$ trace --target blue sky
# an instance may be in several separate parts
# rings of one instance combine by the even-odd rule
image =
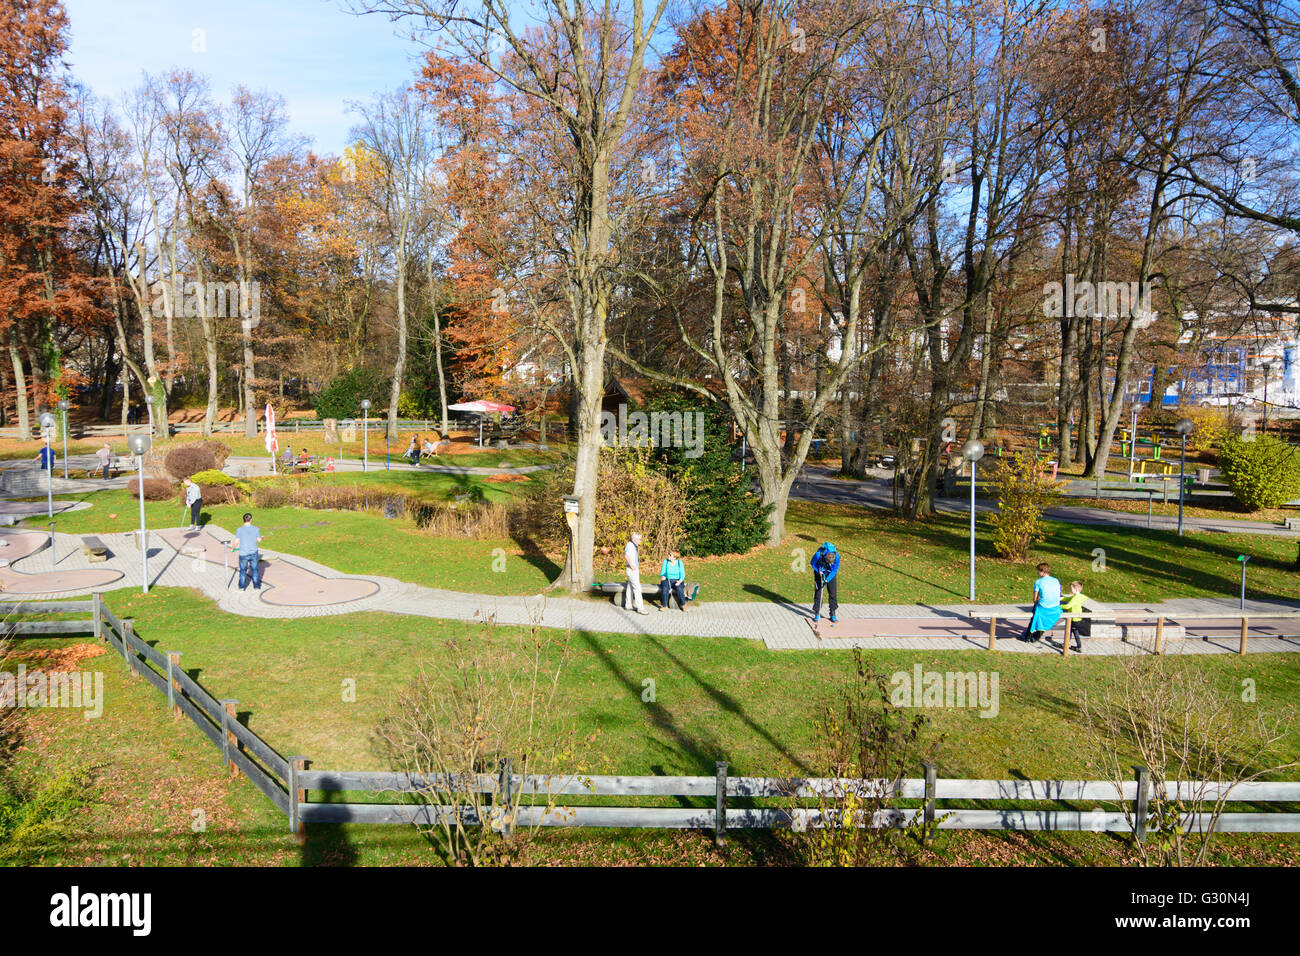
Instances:
[[[142,73],[158,73],[173,68],[187,68],[208,76],[214,99],[225,102],[235,84],[278,92],[286,98],[292,131],[308,136],[318,154],[339,154],[348,141],[346,134],[357,118],[346,111],[347,101],[359,101],[410,82],[416,71],[421,48],[399,34],[400,27],[377,15],[358,17],[345,12],[336,0],[82,0],[64,0],[71,24],[71,45],[66,57],[74,75],[102,98],[115,100],[140,84]],[[196,29],[206,49],[196,52]]]

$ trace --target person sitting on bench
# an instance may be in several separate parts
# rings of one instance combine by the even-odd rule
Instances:
[[[670,550],[661,565],[660,590],[661,602],[660,611],[669,610],[669,599],[670,595],[675,598],[681,610],[685,611],[688,600],[684,592],[685,579],[684,574],[684,565],[677,550]]]

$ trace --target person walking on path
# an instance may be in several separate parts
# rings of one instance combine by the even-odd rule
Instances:
[[[237,529],[230,549],[238,551],[239,571],[239,590],[246,590],[250,578],[256,591],[261,588],[259,544],[261,540],[260,529],[252,523],[252,513],[244,513],[243,524]]]
[[[96,456],[99,461],[102,473],[102,477],[105,481],[110,478],[111,455],[111,448],[109,443],[105,442],[96,452]]]
[[[626,581],[624,587],[624,600],[623,605],[626,610],[629,606],[628,592],[631,594],[631,604],[639,616],[648,614],[644,607],[642,592],[642,584],[640,579],[639,548],[642,538],[640,532],[633,532],[625,546]]]
[[[684,565],[677,550],[670,550],[667,556],[661,564],[660,583],[661,611],[668,610],[670,597],[675,598],[681,610],[685,613],[688,600],[684,592],[685,579],[684,572]]]
[[[189,531],[199,531],[202,502],[201,491],[199,487],[189,476],[182,480],[185,494],[184,501],[184,506],[190,510],[190,524]]]
[[[47,441],[38,452],[33,460],[37,461],[42,470],[53,470],[56,457],[51,445]]]
[[[829,618],[832,623],[837,623],[838,600],[837,595],[837,575],[840,564],[840,555],[833,543],[827,541],[819,548],[812,558],[811,565],[814,580],[813,621],[820,621],[823,587],[826,591],[829,599]]]
[[[1053,629],[1061,617],[1061,585],[1059,580],[1051,575],[1049,563],[1044,562],[1037,565],[1039,576],[1034,583],[1034,600],[1033,613],[1023,639],[1030,642],[1038,642],[1045,634]]]
[[[1089,618],[1082,615],[1085,605],[1092,600],[1082,593],[1082,583],[1076,580],[1070,583],[1070,596],[1062,602],[1062,607],[1071,623],[1071,634],[1074,640],[1074,649],[1079,653],[1083,653],[1081,637],[1091,637],[1090,630],[1091,622]]]

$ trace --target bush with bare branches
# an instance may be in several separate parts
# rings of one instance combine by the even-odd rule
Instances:
[[[417,797],[429,810],[432,822],[421,826],[450,865],[497,865],[517,860],[537,827],[537,817],[556,808],[553,793],[576,778],[585,747],[556,698],[567,655],[568,635],[534,625],[529,636],[521,640],[498,633],[491,621],[467,626],[464,638],[450,642],[444,660],[422,667],[417,676],[393,696],[377,732],[377,744],[390,766],[420,780]],[[506,784],[511,773],[552,780],[551,792],[525,794]]]
[[[1084,694],[1082,706],[1086,736],[1092,752],[1092,765],[1118,786],[1132,780],[1134,757],[1149,772],[1148,838],[1135,844],[1143,865],[1206,865],[1215,826],[1236,784],[1260,779],[1296,766],[1297,762],[1281,759],[1276,748],[1287,736],[1290,724],[1286,719],[1268,720],[1241,689],[1226,687],[1191,660],[1138,650],[1122,659],[1118,676],[1099,691]],[[1131,826],[1135,824],[1133,803],[1124,803],[1124,812]]]

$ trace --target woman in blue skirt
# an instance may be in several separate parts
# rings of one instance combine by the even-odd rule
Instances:
[[[1033,585],[1034,595],[1033,614],[1023,640],[1037,642],[1048,632],[1052,630],[1061,617],[1061,585],[1059,580],[1050,574],[1050,566],[1046,562],[1036,565],[1039,576]]]

